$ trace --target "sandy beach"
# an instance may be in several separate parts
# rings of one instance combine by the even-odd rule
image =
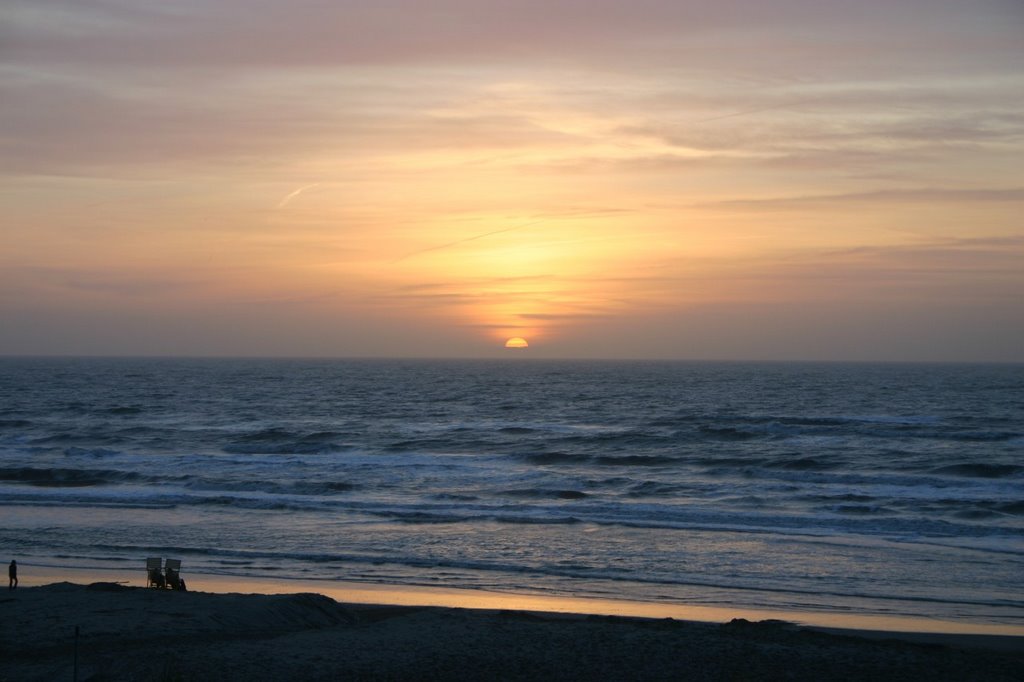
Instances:
[[[319,594],[231,594],[163,591],[108,582],[77,584],[64,582],[5,591],[0,600],[0,681],[74,679],[77,649],[77,680],[130,680],[506,679],[850,680],[854,679],[1017,680],[1024,669],[1024,641],[1020,637],[846,631],[841,634],[774,621],[735,620],[719,623],[523,611],[341,603]]]

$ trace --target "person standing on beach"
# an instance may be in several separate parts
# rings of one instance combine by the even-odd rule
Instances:
[[[18,584],[17,569],[17,564],[15,560],[12,560],[9,566],[9,590],[12,590],[16,588]]]

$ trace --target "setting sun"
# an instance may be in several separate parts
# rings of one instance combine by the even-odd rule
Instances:
[[[514,337],[508,339],[505,343],[505,347],[515,349],[521,349],[529,347],[528,342],[524,338],[518,337]]]

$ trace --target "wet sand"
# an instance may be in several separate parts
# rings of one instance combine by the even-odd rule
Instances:
[[[165,680],[506,679],[862,680],[1019,680],[1024,669],[1024,638],[1001,636],[846,631],[841,634],[774,621],[713,623],[630,617],[544,613],[532,611],[341,603],[319,594],[222,594],[193,591],[185,593],[100,582],[89,585],[66,583],[21,588],[0,594],[0,681],[73,679],[77,649],[78,680]]]

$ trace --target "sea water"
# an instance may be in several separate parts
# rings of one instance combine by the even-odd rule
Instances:
[[[515,358],[500,361],[129,359],[0,359],[0,548],[23,565],[116,568],[137,574],[145,556],[177,556],[189,573],[451,587],[715,606],[930,617],[980,623],[1024,624],[1024,365],[810,364],[543,361]]]

